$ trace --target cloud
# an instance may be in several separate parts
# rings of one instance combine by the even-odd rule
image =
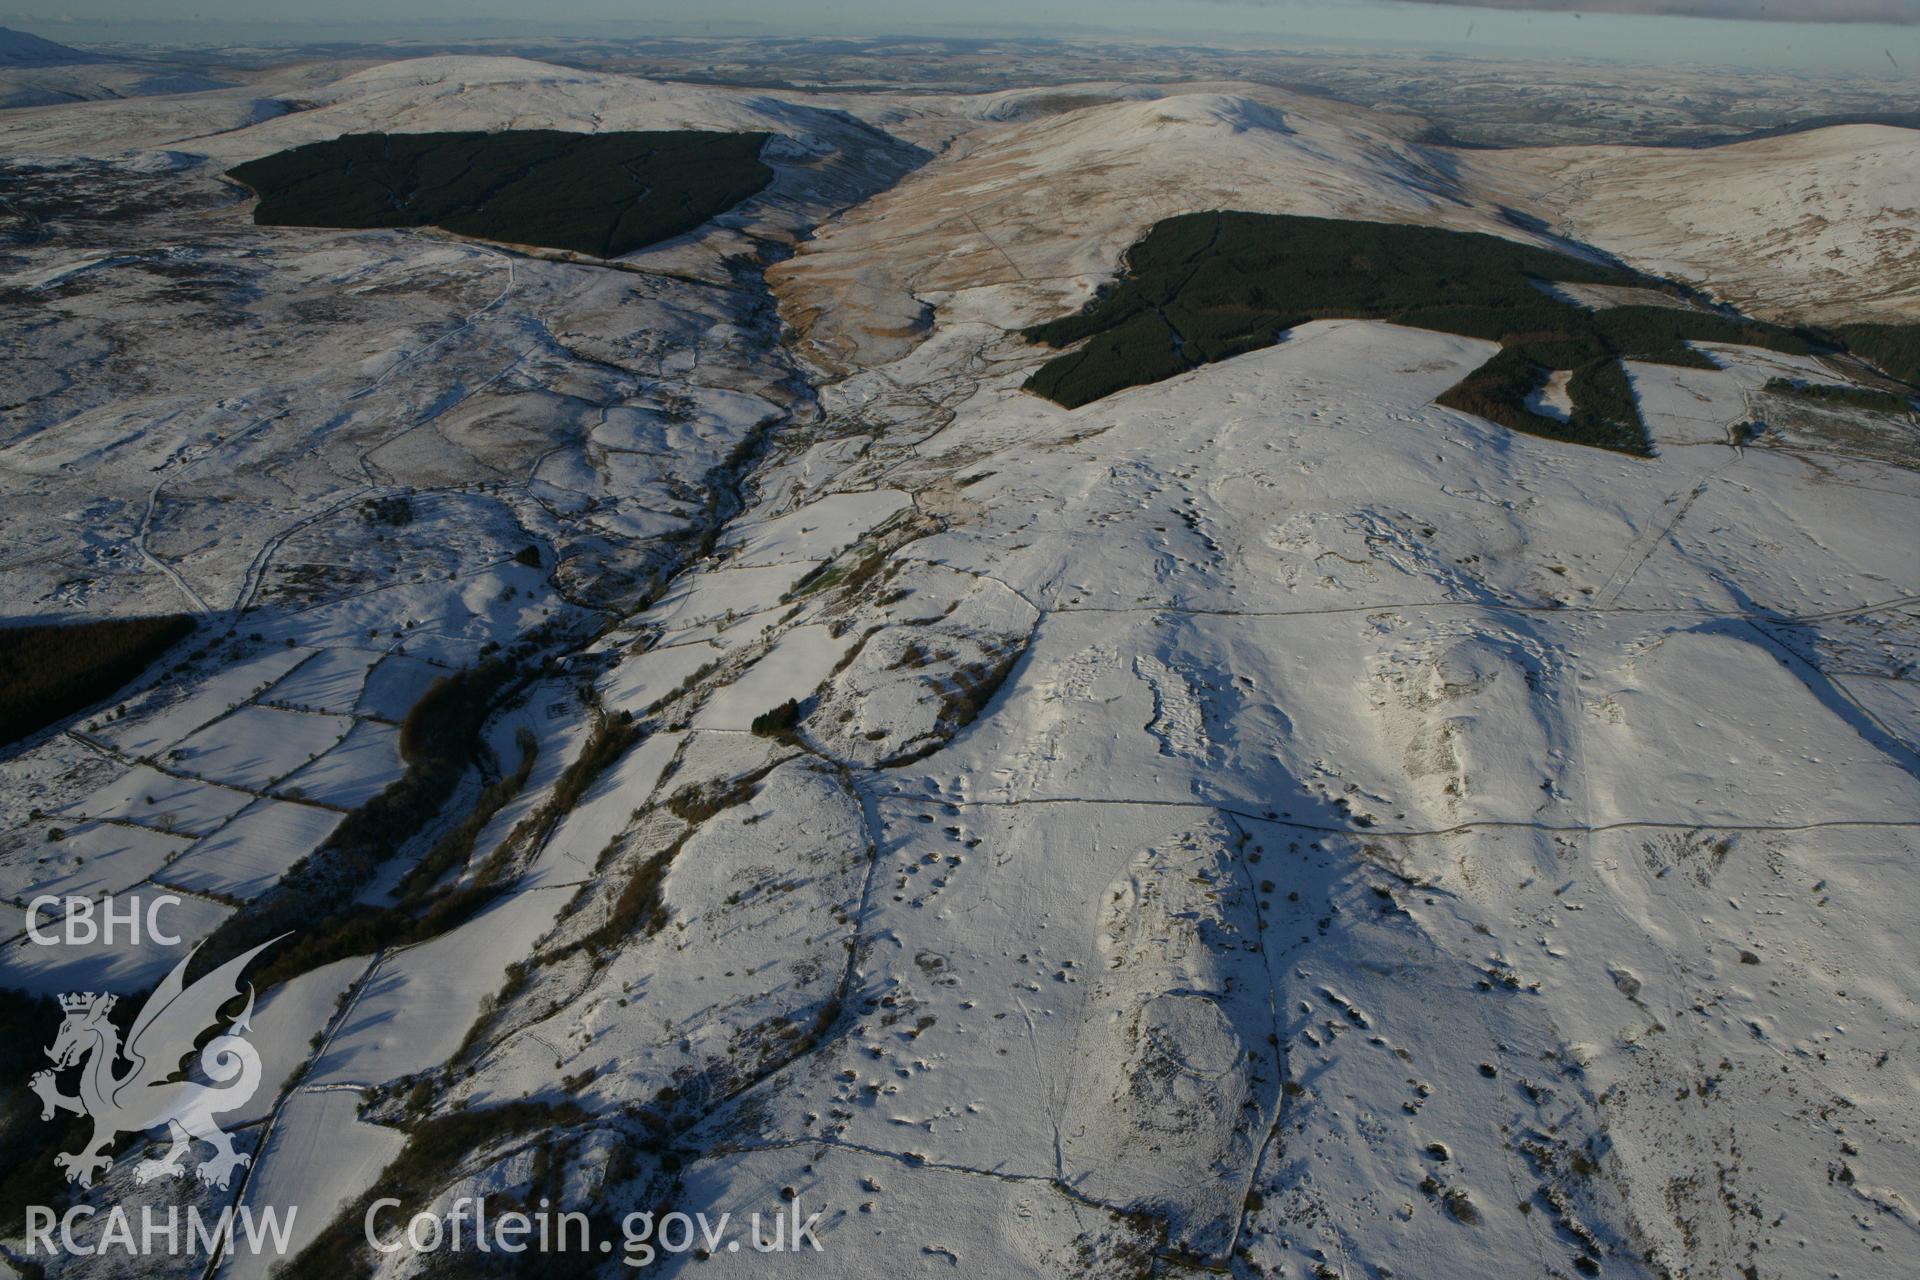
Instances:
[[[1404,0],[1409,3],[1480,8],[1569,13],[1618,14],[1819,23],[1863,23],[1920,24],[1920,0]]]

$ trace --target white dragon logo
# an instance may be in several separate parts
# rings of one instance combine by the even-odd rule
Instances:
[[[141,1159],[134,1171],[137,1182],[180,1176],[195,1139],[214,1147],[215,1155],[195,1168],[199,1181],[224,1190],[235,1170],[249,1164],[252,1157],[236,1151],[213,1117],[243,1107],[261,1084],[261,1062],[257,1050],[243,1038],[253,1011],[253,990],[248,983],[245,1009],[199,1051],[199,1069],[211,1084],[178,1076],[201,1034],[217,1025],[221,1009],[240,994],[239,975],[270,941],[221,966],[187,987],[184,980],[193,950],[164,979],[140,1009],[123,1043],[109,1015],[117,999],[112,994],[76,993],[60,997],[65,1017],[48,1056],[56,1066],[36,1073],[29,1085],[41,1100],[43,1121],[65,1111],[93,1119],[92,1136],[78,1152],[55,1155],[68,1181],[90,1188],[96,1173],[112,1166],[109,1150],[118,1135],[167,1127],[173,1143],[160,1159]],[[55,1074],[81,1063],[78,1095],[61,1094]],[[128,1065],[124,1073],[115,1073],[122,1058]]]

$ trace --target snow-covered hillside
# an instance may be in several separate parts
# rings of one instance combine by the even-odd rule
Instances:
[[[1715,148],[1685,149],[1611,147],[1559,148],[1469,154],[1468,169],[1494,189],[1508,189],[1515,203],[1548,216],[1565,232],[1645,268],[1693,281],[1758,314],[1827,323],[1855,320],[1910,322],[1920,319],[1920,130],[1848,124]]]
[[[290,948],[359,910],[371,937],[263,992],[254,1023],[270,1084],[235,1122],[253,1166],[225,1192],[111,1172],[93,1202],[301,1205],[294,1275],[335,1275],[342,1259],[391,1280],[470,1262],[364,1248],[359,1215],[412,1141],[405,1206],[451,1217],[464,1196],[593,1210],[818,1211],[822,1253],[662,1255],[666,1275],[1426,1277],[1905,1277],[1920,1246],[1919,708],[1913,654],[1920,641],[1920,423],[1914,414],[1796,400],[1775,379],[1847,384],[1862,371],[1746,347],[1711,347],[1712,368],[1628,367],[1656,454],[1647,460],[1514,433],[1433,402],[1494,353],[1493,343],[1377,322],[1317,321],[1272,347],[1067,411],[1020,389],[1050,352],[1014,330],[1079,306],[1161,216],[1224,207],[1417,222],[1553,245],[1552,226],[1756,303],[1811,284],[1794,259],[1722,274],[1737,245],[1615,241],[1517,159],[1425,147],[1404,119],[1239,85],[949,97],[782,94],[663,85],[500,58],[363,68],[318,88],[83,106],[0,125],[12,177],[71,197],[11,229],[0,323],[23,350],[0,436],[0,611],[16,617],[194,611],[204,653],[0,757],[0,894],[179,892],[190,941],[323,891]],[[767,128],[776,186],[687,240],[610,263],[533,256],[438,234],[254,228],[221,167],[345,130]],[[330,838],[405,769],[398,728],[438,676],[513,657],[452,800],[357,881],[325,880]],[[166,949],[42,949],[9,932],[0,987],[137,991],[171,966]],[[1818,207],[1839,244],[1868,244],[1898,206],[1866,188]],[[33,1259],[58,1276],[200,1274],[205,1260]],[[627,1275],[617,1235],[568,1273]],[[1848,164],[1872,138],[1783,140]],[[1821,257],[1865,288],[1881,257]],[[275,1259],[239,1255],[215,1274],[264,1277]]]
[[[839,219],[772,273],[786,319],[809,338],[813,359],[834,367],[895,356],[921,336],[933,306],[1008,327],[1033,323],[1078,306],[1112,271],[1122,252],[1157,221],[1176,214],[1221,208],[1400,221],[1498,233],[1539,241],[1458,182],[1452,157],[1409,141],[1407,121],[1249,85],[1226,85],[1193,92],[1097,87],[1086,96],[1054,95],[1065,110],[1030,120],[1022,107],[1033,95],[995,95],[977,108],[983,126],[961,135],[940,157],[904,182]]]

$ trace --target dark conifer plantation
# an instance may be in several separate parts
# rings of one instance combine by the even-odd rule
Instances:
[[[774,173],[759,157],[769,134],[685,130],[588,134],[548,130],[520,130],[491,133],[352,134],[287,150],[234,167],[228,174],[260,194],[254,221],[262,225],[368,228],[435,226],[464,235],[612,258],[684,233],[762,190]]]
[[[1315,319],[1356,318],[1380,320],[1499,342],[1502,351],[1438,399],[1440,403],[1531,434],[1643,455],[1651,448],[1620,360],[1714,368],[1688,341],[1734,343],[1804,354],[1813,346],[1803,333],[1712,311],[1659,305],[1587,309],[1552,293],[1553,281],[1671,290],[1671,286],[1631,271],[1486,235],[1417,226],[1221,211],[1164,220],[1127,253],[1125,276],[1080,313],[1028,329],[1028,337],[1055,347],[1085,344],[1041,366],[1026,387],[1069,408],[1085,405],[1126,387],[1159,381],[1192,368],[1275,344],[1293,327]],[[1895,326],[1857,326],[1837,338],[1895,374],[1920,357],[1912,333]],[[1553,371],[1568,371],[1573,411],[1565,421],[1532,410],[1527,402]]]

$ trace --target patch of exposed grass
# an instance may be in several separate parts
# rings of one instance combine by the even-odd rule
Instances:
[[[817,566],[798,579],[785,598],[790,599],[811,595],[837,587],[843,587],[849,591],[857,591],[869,582],[886,567],[887,559],[883,551],[871,550],[855,558],[838,560]]]
[[[939,723],[946,732],[951,734],[971,724],[1001,687],[1019,656],[1020,650],[1013,650],[989,662],[977,663],[956,670],[951,677],[951,686],[943,698],[939,715]]]
[[[665,875],[684,844],[684,837],[647,858],[637,867],[620,893],[606,922],[582,940],[582,945],[595,954],[620,943],[637,932],[656,934],[666,923],[664,892]]]
[[[686,786],[675,792],[666,802],[669,810],[688,824],[698,826],[723,810],[745,802],[755,794],[761,774],[755,774],[736,779],[730,782]]]

